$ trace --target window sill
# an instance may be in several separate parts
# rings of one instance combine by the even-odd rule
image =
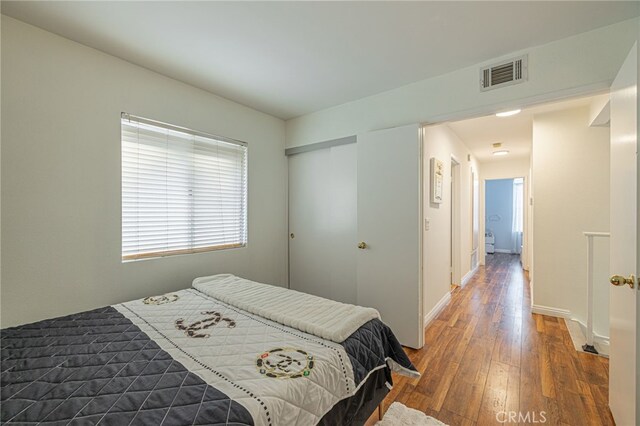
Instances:
[[[180,255],[203,253],[207,252],[230,249],[246,247],[246,243],[244,244],[229,244],[189,249],[172,250],[168,251],[154,252],[136,254],[123,256],[121,261],[125,262],[166,257]]]

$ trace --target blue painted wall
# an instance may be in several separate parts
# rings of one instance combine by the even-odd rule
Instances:
[[[511,236],[512,232],[513,202],[513,179],[499,179],[497,180],[487,180],[485,184],[485,210],[486,214],[485,221],[486,230],[492,229],[495,237],[495,250],[512,250]],[[496,218],[498,215],[501,219],[498,221],[490,220]]]

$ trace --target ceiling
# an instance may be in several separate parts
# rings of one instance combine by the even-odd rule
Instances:
[[[639,2],[528,2],[177,2],[1,1],[2,13],[184,82],[281,118],[287,119],[378,93],[533,46],[543,44],[640,15]]]
[[[527,158],[531,155],[533,118],[534,114],[563,110],[591,105],[594,97],[583,97],[570,100],[545,104],[522,109],[522,113],[509,117],[498,117],[493,115],[447,123],[449,127],[464,143],[480,162],[508,161],[517,158]],[[498,149],[508,150],[509,154],[505,156],[494,156],[493,151]],[[492,143],[502,143],[501,148],[493,148]]]

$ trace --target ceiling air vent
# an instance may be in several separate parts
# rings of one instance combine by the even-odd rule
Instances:
[[[526,55],[483,68],[480,71],[480,87],[481,91],[484,91],[515,84],[521,83],[527,80],[527,56]]]

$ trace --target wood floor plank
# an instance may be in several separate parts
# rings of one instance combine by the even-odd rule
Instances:
[[[545,343],[543,343],[540,349],[539,356],[540,366],[539,364],[541,381],[542,391],[543,396],[551,398],[556,398],[555,382],[551,366],[551,358],[549,352],[548,345]]]
[[[520,367],[510,366],[505,405],[505,412],[514,412],[519,410],[520,404]]]
[[[480,410],[478,417],[478,423],[484,425],[494,424],[498,422],[497,416],[501,413],[507,412],[506,407],[507,397],[509,389],[510,369],[510,365],[495,361],[491,363],[482,399]]]
[[[608,384],[608,371],[603,364],[598,358],[588,354],[580,352],[578,353],[578,358],[582,368],[580,369],[583,371],[586,378],[586,382],[606,387]]]
[[[451,302],[425,330],[425,346],[419,350],[407,349],[409,356],[422,375],[420,379],[409,379],[393,374],[394,387],[385,400],[384,407],[388,407],[395,400],[453,426],[517,425],[529,425],[535,422],[551,425],[615,425],[608,406],[608,362],[606,358],[576,352],[564,322],[560,319],[532,313],[528,275],[521,270],[518,256],[503,254],[487,255],[487,265],[479,269],[466,286],[454,288]],[[367,424],[375,424],[376,412]],[[510,416],[513,421],[501,423]]]

